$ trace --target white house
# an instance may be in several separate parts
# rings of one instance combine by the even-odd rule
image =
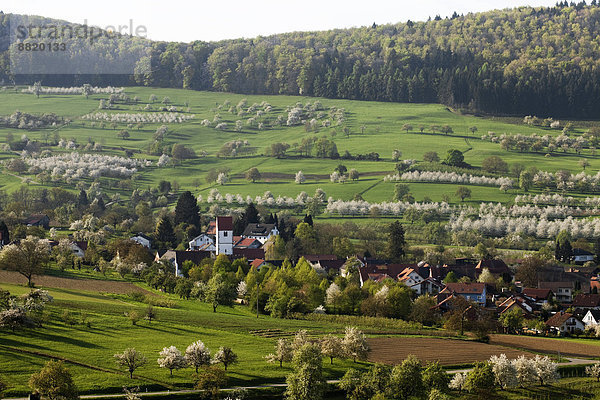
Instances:
[[[188,243],[190,251],[191,250],[198,250],[202,249],[206,247],[206,245],[213,245],[214,247],[214,239],[209,235],[205,233],[203,233],[198,236],[194,238]],[[213,247],[213,251],[215,250]]]
[[[75,255],[80,258],[83,258],[87,249],[87,242],[83,241],[74,241],[70,245],[74,255]]]
[[[407,287],[414,287],[418,294],[421,294],[420,291],[421,290],[420,286],[415,286],[417,285],[424,281],[424,278],[417,273],[413,268],[409,268],[407,267],[401,272],[397,275],[397,280],[404,283]]]
[[[586,327],[600,324],[600,311],[598,310],[588,310],[586,314],[584,316],[582,320]]]
[[[571,262],[579,264],[583,264],[588,261],[594,261],[595,255],[585,250],[578,248],[574,248],[572,252]]]
[[[554,314],[546,323],[550,331],[557,334],[573,333],[578,330],[583,331],[585,327],[584,323],[572,314],[560,311]]]
[[[233,218],[230,216],[226,216],[222,217],[216,217],[216,253],[220,254],[233,255]]]
[[[272,236],[278,235],[279,232],[275,224],[263,224],[251,223],[247,225],[247,226],[242,235],[242,237],[246,238],[250,238],[258,240],[263,244]]]
[[[130,238],[130,241],[131,240],[147,248],[150,248],[150,240],[146,236],[139,234]]]

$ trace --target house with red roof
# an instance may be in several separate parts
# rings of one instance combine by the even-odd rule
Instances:
[[[574,315],[566,312],[561,311],[556,313],[546,321],[546,325],[551,332],[556,334],[575,333],[575,331],[583,331],[585,327],[584,323]]]
[[[485,306],[487,302],[487,285],[484,283],[448,283],[444,289],[438,294],[438,302],[439,302],[447,297],[454,295],[462,296],[467,300],[472,301],[482,306]]]

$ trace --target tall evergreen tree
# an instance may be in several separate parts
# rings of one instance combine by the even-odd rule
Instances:
[[[405,247],[406,243],[405,238],[405,233],[402,225],[399,221],[395,221],[389,225],[388,237],[388,241],[387,246],[388,255],[392,260],[397,261],[401,259],[405,254]]]
[[[181,223],[186,223],[194,226],[197,234],[200,229],[200,217],[199,213],[200,211],[196,200],[190,191],[184,191],[179,197],[175,209],[175,215],[174,219],[175,225],[179,225]]]
[[[0,220],[0,244],[6,244],[10,243],[10,237],[9,230],[6,224],[3,220]]]
[[[169,218],[165,216],[160,219],[156,227],[155,233],[155,237],[158,243],[158,246],[162,249],[170,248],[175,246],[177,239],[173,229],[173,227]]]
[[[89,202],[86,191],[82,189],[81,189],[79,193],[77,201],[78,201],[78,205],[82,207],[85,207],[89,205]]]

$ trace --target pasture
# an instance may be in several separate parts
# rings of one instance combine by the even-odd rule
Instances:
[[[515,123],[514,119],[486,118],[459,114],[439,104],[403,104],[308,98],[296,96],[250,96],[227,93],[196,92],[186,90],[131,87],[124,92],[131,98],[138,97],[140,102],[116,103],[115,109],[105,111],[110,114],[121,113],[151,114],[159,109],[161,99],[167,96],[183,115],[195,114],[195,118],[186,122],[169,125],[169,131],[164,140],[164,145],[183,144],[206,156],[180,162],[164,168],[151,167],[143,169],[133,184],[138,187],[156,186],[161,179],[176,181],[181,189],[205,196],[218,185],[205,181],[210,169],[225,169],[229,170],[230,182],[218,188],[222,194],[228,193],[255,196],[269,190],[275,195],[295,196],[302,191],[312,194],[316,188],[322,188],[330,198],[348,200],[360,193],[365,200],[372,202],[391,201],[394,184],[383,182],[383,176],[394,172],[395,164],[390,157],[393,149],[402,151],[401,159],[414,159],[422,163],[424,152],[436,151],[443,160],[449,148],[465,151],[465,161],[478,169],[485,158],[496,154],[511,165],[517,163],[553,172],[563,168],[575,173],[582,171],[578,161],[584,156],[590,163],[586,173],[596,173],[600,168],[598,156],[585,149],[582,154],[555,152],[549,158],[543,153],[504,151],[499,144],[480,140],[481,135],[491,132],[498,134],[558,135],[561,131]],[[73,121],[67,125],[34,131],[0,128],[0,139],[10,132],[17,139],[23,134],[44,144],[55,136],[76,142],[82,147],[89,141],[101,143],[105,154],[123,155],[124,149],[133,151],[135,157],[156,161],[157,157],[146,153],[158,124],[147,123],[140,127],[128,127],[124,124],[100,126],[81,117],[98,110],[99,100],[109,95],[93,95],[88,99],[75,95],[43,95],[39,97],[7,89],[0,92],[0,115],[9,115],[17,110],[36,114],[52,112]],[[325,115],[319,121],[326,119],[329,108],[345,109],[345,119],[342,125],[320,126],[314,131],[307,131],[304,126],[270,126],[277,116],[287,117],[287,110],[297,103],[313,103],[320,100]],[[299,157],[294,151],[294,145],[309,137],[325,137],[334,141],[341,156],[347,150],[353,155],[377,152],[382,161],[339,160]],[[453,185],[430,183],[410,183],[410,189],[417,202],[427,197],[438,202],[445,193],[452,203],[461,203],[454,195]],[[266,127],[262,130],[245,123],[250,115],[239,116],[228,109],[245,98],[248,106],[265,102],[272,106],[272,110],[263,116]],[[475,203],[486,201],[509,203],[520,190],[513,189],[504,194],[494,187],[472,186],[473,196],[468,201]],[[256,154],[233,157],[218,157],[217,153],[223,144],[233,140],[247,140]],[[339,163],[362,174],[357,182],[332,183],[328,176]],[[279,159],[263,155],[268,147],[277,141],[291,144],[288,157]],[[11,192],[20,185],[19,177],[3,174],[0,185]],[[248,182],[243,174],[254,166],[264,175],[255,183]],[[212,121],[216,116],[229,127],[223,131],[201,124],[204,119]],[[432,131],[431,126],[451,126],[454,132],[447,135]],[[294,174],[301,169],[308,177],[303,185],[294,183]],[[152,93],[158,97],[152,112],[143,109]],[[587,128],[575,122],[575,131],[570,135],[581,135]],[[127,139],[118,138],[116,133],[126,128],[131,136]],[[239,132],[233,128],[239,119],[244,125]],[[0,155],[3,159],[18,155],[4,152]],[[403,131],[404,124],[410,124],[413,128]],[[129,195],[126,189],[120,192],[123,197]],[[52,152],[65,151],[54,146]],[[470,127],[477,127],[477,132],[471,132]],[[108,188],[113,193],[120,190]]]

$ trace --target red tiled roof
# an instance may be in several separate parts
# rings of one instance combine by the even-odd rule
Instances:
[[[265,261],[266,260],[262,259],[257,258],[252,261],[250,265],[253,267],[257,268],[261,266]]]
[[[220,216],[222,217],[217,217],[216,221],[216,225],[218,229],[218,230],[222,231],[227,230],[233,230],[233,217],[229,216]]]
[[[245,247],[247,247],[251,245],[256,241],[258,240],[250,238],[246,238],[236,243],[236,246]]]
[[[525,288],[524,288],[523,289],[522,291],[523,295],[524,295],[534,299],[535,300],[549,300],[552,295],[552,290],[550,289]]]
[[[589,308],[594,307],[600,307],[600,294],[578,294],[573,301],[573,307],[587,307]]]
[[[472,294],[476,293],[478,294],[482,294],[485,288],[485,283],[447,283],[446,288],[450,292],[458,294]]]
[[[216,235],[216,221],[210,221],[207,229],[206,234],[211,235]]]
[[[573,314],[564,312],[558,312],[555,314],[550,318],[546,321],[546,325],[554,327],[559,327],[563,325],[567,320],[573,316]]]

